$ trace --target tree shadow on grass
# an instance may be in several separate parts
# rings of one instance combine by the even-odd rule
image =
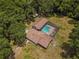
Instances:
[[[76,53],[76,52],[75,48],[71,47],[68,43],[63,43],[61,47],[62,48],[62,52],[59,54],[63,57],[62,58],[68,59],[66,58],[73,58]]]
[[[77,24],[79,21],[78,20],[74,20],[72,19],[67,22],[70,24]]]
[[[30,23],[35,21],[35,19],[33,18],[29,18],[25,20],[24,21],[25,24],[26,22],[29,26]]]

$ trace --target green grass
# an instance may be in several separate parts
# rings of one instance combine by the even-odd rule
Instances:
[[[26,45],[23,49],[24,53],[24,59],[62,59],[62,56],[61,58],[60,54],[62,51],[61,47],[60,47],[63,43],[68,41],[69,40],[68,35],[69,37],[69,34],[74,27],[74,26],[68,23],[69,20],[71,20],[71,18],[65,17],[60,18],[58,17],[51,17],[50,16],[49,21],[55,24],[59,27],[59,31],[57,33],[55,37],[55,41],[53,42],[51,42],[51,43],[47,49],[43,49],[42,47],[36,45],[31,42]],[[56,46],[54,47],[53,45],[55,42]]]

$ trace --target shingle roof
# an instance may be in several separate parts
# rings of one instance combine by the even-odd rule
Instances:
[[[40,31],[38,31],[34,29],[30,29],[28,33],[27,34],[27,38],[36,44],[38,44],[44,47],[44,48],[48,48],[47,47],[51,41],[52,39],[53,38],[44,33]]]

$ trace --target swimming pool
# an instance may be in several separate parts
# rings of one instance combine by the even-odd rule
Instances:
[[[48,33],[50,30],[50,26],[49,25],[45,25],[42,29],[41,31],[45,33]]]

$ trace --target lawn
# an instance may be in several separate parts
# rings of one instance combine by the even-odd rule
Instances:
[[[71,18],[65,17],[59,18],[61,17],[52,17],[48,18],[49,21],[55,24],[59,27],[59,30],[56,35],[54,41],[52,41],[50,45],[49,45],[47,49],[45,49],[39,46],[34,44],[31,42],[30,42],[25,46],[23,47],[24,59],[62,59],[61,55],[60,54],[62,51],[61,47],[63,43],[68,41],[69,40],[68,35],[69,37],[69,34],[74,27],[73,25],[68,23],[69,20],[71,20]]]

